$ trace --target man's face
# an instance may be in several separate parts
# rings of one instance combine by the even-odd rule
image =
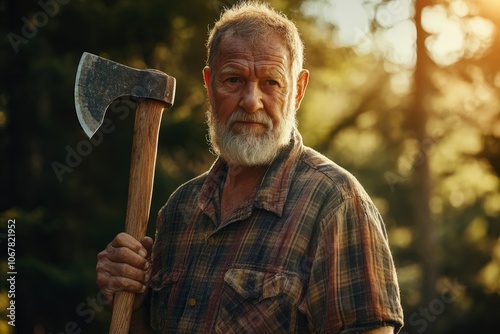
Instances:
[[[205,82],[209,93],[211,108],[208,115],[209,130],[213,149],[231,164],[242,165],[267,165],[273,160],[281,148],[288,143],[295,124],[295,111],[301,100],[307,84],[308,75],[307,71],[302,71],[297,82],[292,78],[290,57],[288,51],[279,38],[273,36],[252,47],[247,41],[239,37],[227,38],[222,41],[213,68],[204,68]]]

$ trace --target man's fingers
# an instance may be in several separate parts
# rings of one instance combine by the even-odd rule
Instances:
[[[148,251],[143,245],[143,244],[130,235],[124,232],[122,232],[117,235],[109,245],[115,248],[120,248],[124,247],[130,249],[144,258],[148,256]]]
[[[145,270],[141,270],[133,267],[129,265],[122,263],[112,267],[113,268],[110,273],[113,276],[121,277],[132,280],[142,283],[147,283],[146,281],[147,275]],[[149,266],[148,264],[146,270],[147,270]]]
[[[98,254],[96,267],[97,277],[97,284],[102,292],[104,299],[110,303],[113,301],[115,292],[126,291],[138,294],[142,294],[146,291],[149,281],[151,270],[150,258],[153,245],[153,240],[148,237],[143,238],[140,242],[127,233],[120,233],[107,245],[106,249]]]
[[[146,285],[140,282],[122,277],[109,277],[105,285],[106,287],[100,290],[102,294],[104,300],[106,304],[111,305],[113,301],[115,293],[122,291],[126,291],[138,294],[143,294],[146,290]]]
[[[146,249],[147,253],[147,257],[148,259],[151,255],[154,242],[152,238],[147,236],[146,237],[145,236],[141,242],[142,246]]]
[[[143,283],[147,283],[148,279],[148,275],[150,267],[150,263],[146,261],[146,263],[143,268],[138,268],[131,265],[127,263],[119,262],[114,262],[110,261],[106,258],[99,260],[96,266],[98,277],[102,276],[104,280],[108,277],[122,277],[133,280]],[[106,280],[102,284],[102,285],[106,285]]]
[[[145,270],[140,270],[127,264],[119,263],[106,263],[106,261],[102,261],[97,264],[96,271],[97,269],[97,284],[102,292],[105,301],[109,303],[114,299],[114,293],[121,291],[127,291],[138,294],[144,293],[149,283],[149,267]]]
[[[148,262],[147,256],[147,250],[139,243],[143,251],[141,255],[129,248],[124,246],[120,247],[115,247],[111,242],[104,251],[98,254],[98,261],[101,261],[105,259],[111,261],[109,262],[125,263],[137,268],[141,269],[145,269]],[[146,254],[145,256],[142,255]]]
[[[130,279],[123,277],[111,277],[109,286],[111,290],[115,292],[122,291],[127,291],[135,293],[141,293],[145,292],[146,288],[146,286],[142,283],[135,280]]]

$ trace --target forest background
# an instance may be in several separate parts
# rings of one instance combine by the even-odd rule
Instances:
[[[500,324],[500,4],[494,0],[277,0],[269,2],[292,18],[299,27],[306,45],[306,67],[311,71],[311,81],[297,119],[306,144],[318,150],[352,172],[366,188],[385,219],[399,277],[406,324],[401,333],[497,333]],[[233,4],[234,0],[144,1],[114,0],[96,1],[74,0],[0,1],[0,253],[0,333],[107,333],[110,316],[95,284],[96,255],[124,226],[134,105],[124,101],[114,103],[107,115],[111,126],[90,141],[84,134],[75,115],[73,92],[77,65],[84,50],[138,68],[157,68],[177,78],[177,93],[174,107],[163,113],[151,216],[148,233],[153,237],[156,214],[174,188],[207,169],[214,160],[207,147],[205,118],[206,100],[201,73],[204,64],[206,33],[224,8]],[[8,245],[15,249],[15,286],[9,280]],[[9,304],[15,300],[15,327],[9,326]],[[15,246],[8,236],[15,231]]]

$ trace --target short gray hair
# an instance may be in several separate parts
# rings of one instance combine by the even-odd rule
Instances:
[[[273,35],[280,37],[283,41],[290,54],[292,75],[295,77],[301,71],[304,61],[304,46],[297,28],[295,24],[283,14],[272,8],[267,4],[251,1],[244,1],[224,11],[219,19],[209,33],[207,44],[207,66],[213,67],[214,63],[214,57],[216,57],[220,44],[225,37],[234,36],[239,36],[244,37],[252,43],[266,40],[266,36]]]

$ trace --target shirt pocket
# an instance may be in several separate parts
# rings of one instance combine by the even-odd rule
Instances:
[[[171,272],[161,271],[151,277],[150,286],[150,293],[151,299],[150,309],[151,319],[151,325],[156,332],[163,332],[166,324],[166,312],[172,288],[178,281],[181,273],[178,269]]]
[[[291,273],[276,273],[246,269],[230,269],[225,273],[224,280],[225,284],[219,302],[219,308],[215,327],[217,333],[289,333],[295,331],[298,312],[298,302],[302,292],[302,285],[297,274]]]

